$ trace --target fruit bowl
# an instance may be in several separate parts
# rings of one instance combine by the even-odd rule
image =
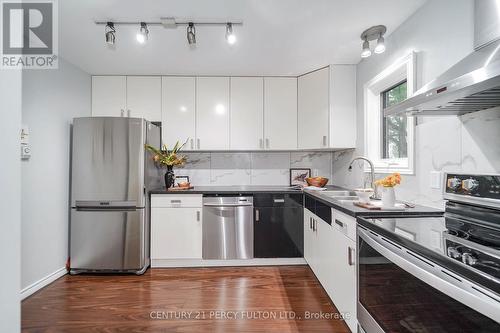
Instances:
[[[309,178],[305,178],[305,180],[309,186],[322,187],[323,187],[327,184],[329,180],[328,178],[320,177],[307,177]]]

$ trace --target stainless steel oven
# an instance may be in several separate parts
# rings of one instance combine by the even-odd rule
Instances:
[[[447,174],[445,187],[446,211],[443,217],[408,217],[358,218],[357,237],[357,266],[358,288],[357,316],[360,329],[368,333],[381,332],[500,332],[500,175],[487,176]]]

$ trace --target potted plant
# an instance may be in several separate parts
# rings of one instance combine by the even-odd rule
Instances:
[[[401,175],[398,173],[394,173],[382,179],[376,181],[375,184],[382,187],[382,207],[394,207],[396,202],[395,195],[394,186],[401,184]]]
[[[178,140],[172,150],[168,150],[167,146],[163,145],[161,150],[147,144],[145,145],[146,149],[152,153],[154,161],[161,166],[166,166],[167,170],[165,174],[165,184],[167,189],[173,186],[175,177],[173,169],[174,166],[180,166],[184,165],[187,159],[185,155],[179,155],[179,153],[184,146],[187,142],[187,139],[181,146]]]

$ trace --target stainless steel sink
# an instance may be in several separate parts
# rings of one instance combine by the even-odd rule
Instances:
[[[356,197],[357,199],[356,193],[353,191],[341,190],[338,190],[334,191],[325,191],[321,193],[330,197]]]

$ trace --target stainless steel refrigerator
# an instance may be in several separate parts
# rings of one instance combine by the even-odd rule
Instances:
[[[150,224],[148,190],[161,186],[161,174],[145,148],[145,144],[160,147],[160,128],[144,119],[111,117],[87,117],[73,119],[72,142],[71,205],[70,234],[70,272],[74,274],[82,272],[127,272],[142,274],[149,265],[149,254]]]

